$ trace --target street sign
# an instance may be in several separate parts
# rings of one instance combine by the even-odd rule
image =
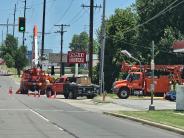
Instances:
[[[67,62],[67,63],[71,64],[76,63],[85,64],[86,62],[86,52],[80,52],[68,51]]]

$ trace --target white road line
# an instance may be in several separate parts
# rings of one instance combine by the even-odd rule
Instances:
[[[56,125],[46,118],[39,113],[33,110],[34,109],[29,109],[29,111],[30,111],[38,116],[44,120],[50,123],[61,131],[62,131],[64,130],[60,127]]]
[[[28,111],[30,109],[15,109],[17,108],[13,109],[7,109],[9,108],[5,109],[0,109],[0,111]]]
[[[48,122],[49,122],[49,120],[37,112],[31,109],[29,109],[29,110],[41,118]]]
[[[77,112],[81,113],[85,112],[83,113],[88,112],[90,111],[85,111],[71,110],[49,110],[39,109],[35,109],[33,110],[40,111],[53,112],[72,112],[70,113],[74,112],[78,113]]]

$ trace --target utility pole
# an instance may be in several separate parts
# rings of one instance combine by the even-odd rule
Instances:
[[[15,28],[15,22],[16,10],[16,3],[15,5],[14,12],[14,16],[13,29],[13,36],[14,38]]]
[[[103,0],[103,9],[102,22],[102,26],[101,31],[102,29],[101,36],[102,36],[101,39],[101,56],[100,60],[101,58],[100,65],[100,91],[101,95],[103,92],[103,101],[105,101],[104,85],[104,56],[105,44],[106,34],[105,29],[106,31],[105,27],[106,29],[105,22],[105,12],[106,4],[106,0]]]
[[[8,23],[9,25],[9,19],[7,19],[7,36],[9,31],[8,25],[9,27]]]
[[[101,8],[101,4],[100,6],[95,5],[97,6],[94,6],[94,0],[90,0],[90,6],[87,6],[83,4],[82,6],[83,8],[86,7],[90,8],[90,19],[89,34],[89,53],[88,51],[89,59],[88,65],[89,71],[89,76],[92,80],[92,74],[93,60],[93,27],[94,13],[94,8]]]
[[[26,15],[26,11],[27,7],[26,8],[27,1],[25,0],[24,3],[24,19]],[[23,32],[23,45],[24,47],[25,39],[25,32]]]
[[[64,31],[64,27],[68,27],[71,25],[62,24],[60,25],[53,25],[55,26],[59,26],[61,29],[55,33],[60,33],[61,37],[61,44],[60,57],[60,78],[63,74],[64,76],[64,65],[62,61],[63,51],[63,36],[64,32],[67,32],[65,31]],[[62,70],[62,68],[63,68],[63,69]]]
[[[42,29],[42,39],[41,52],[41,61],[43,59],[44,51],[44,42],[45,28],[45,18],[46,4],[46,0],[44,0],[43,7],[43,16]]]
[[[3,46],[3,42],[4,38],[3,39],[4,35],[3,37],[4,34],[2,29],[2,44]]]
[[[153,104],[153,98],[155,85],[154,84],[154,71],[155,67],[154,58],[154,49],[155,45],[153,40],[152,43],[152,55],[151,66],[152,74],[152,78],[151,91],[151,104],[149,106],[149,110],[155,110],[155,106]]]

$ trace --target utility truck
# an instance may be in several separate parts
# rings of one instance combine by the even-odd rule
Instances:
[[[161,96],[170,91],[171,87],[171,85],[175,85],[176,83],[180,84],[184,84],[184,66],[182,65],[155,65],[154,76],[154,87],[150,84],[152,84],[151,67],[150,65],[142,65],[140,68],[140,65],[134,65],[130,66],[129,64],[123,62],[122,66],[121,71],[128,74],[126,78],[126,79],[119,80],[114,82],[113,84],[112,91],[117,94],[118,98],[125,99],[129,97],[129,95],[151,95],[151,92],[152,86],[154,90],[154,95],[158,95]]]

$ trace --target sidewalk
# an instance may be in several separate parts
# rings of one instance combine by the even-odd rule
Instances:
[[[61,95],[57,95],[57,99],[56,100],[64,102],[73,106],[78,107],[84,109],[88,111],[103,113],[104,112],[108,112],[121,111],[119,110],[126,111],[138,111],[132,108],[124,107],[120,105],[115,104],[110,102],[104,103],[97,102],[96,100],[83,98],[81,97],[75,100],[71,99],[63,99],[65,98]]]

